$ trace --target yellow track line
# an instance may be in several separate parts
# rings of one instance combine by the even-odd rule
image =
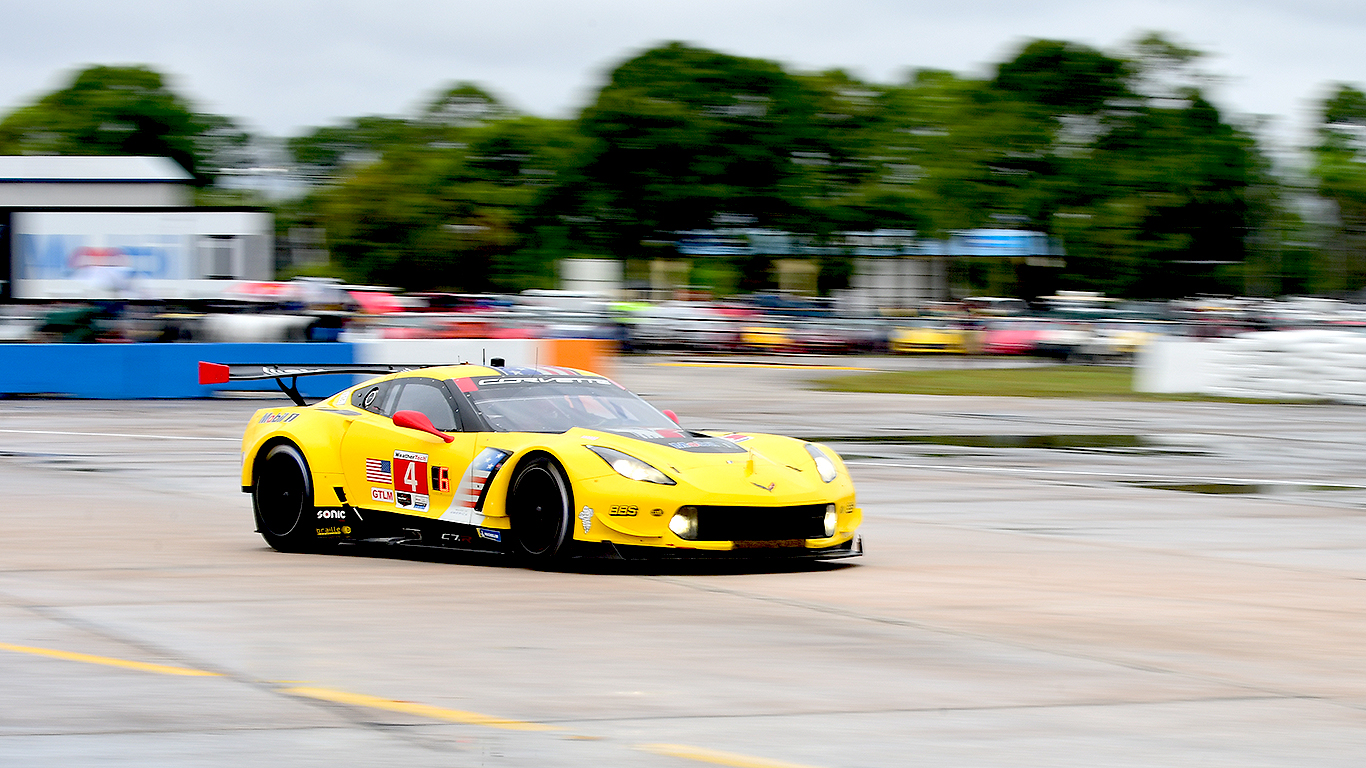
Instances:
[[[708,749],[674,744],[646,744],[637,746],[637,749],[659,755],[674,757],[740,768],[813,768],[811,766]]]
[[[342,704],[378,709],[420,716],[443,721],[522,731],[542,731],[563,730],[555,726],[500,718],[473,712],[449,709],[411,702],[399,701],[327,689],[303,686],[280,689],[284,693]]]
[[[558,731],[563,729],[556,726],[502,718],[476,713],[309,686],[294,686],[278,689],[282,693],[352,706],[363,707],[419,716],[442,721],[520,731]],[[198,677],[223,677],[220,673],[183,667],[142,662],[88,654],[4,643],[0,643],[0,650],[166,675]],[[647,744],[636,746],[641,750],[655,754],[740,768],[812,768],[811,766],[677,744]]]
[[[42,648],[0,643],[0,649],[19,653],[23,653],[70,661],[88,663],[168,675],[200,677],[221,677],[220,673],[181,667],[133,661],[115,658]]]

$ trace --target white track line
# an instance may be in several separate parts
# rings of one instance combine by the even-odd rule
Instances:
[[[1230,478],[1190,475],[1178,476],[1145,474],[1119,471],[1105,472],[1034,468],[895,463],[871,460],[845,460],[845,465],[872,467],[951,471],[975,473],[1006,473],[1040,475],[1056,475],[1107,478],[1131,478],[1145,480],[1187,483],[1196,482],[1259,485],[1314,486],[1332,485],[1345,488],[1366,489],[1366,485],[1361,485],[1321,480],[1301,480]]]
[[[0,433],[75,436],[102,437],[136,438],[147,439],[221,441],[240,442],[240,438],[192,436],[155,435],[143,434],[81,432],[65,431],[0,429]]]

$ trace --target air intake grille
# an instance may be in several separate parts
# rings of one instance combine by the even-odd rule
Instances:
[[[824,538],[824,519],[826,504],[778,507],[698,506],[698,541],[765,541]]]

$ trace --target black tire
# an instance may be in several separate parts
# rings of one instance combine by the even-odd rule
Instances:
[[[301,452],[292,444],[282,443],[271,447],[259,461],[253,486],[253,504],[257,530],[271,547],[282,552],[307,552],[317,549],[311,478],[307,463]]]
[[[547,456],[539,456],[522,463],[510,485],[507,504],[515,551],[521,557],[533,563],[545,563],[565,555],[572,540],[573,508],[572,490],[563,470],[555,460]]]

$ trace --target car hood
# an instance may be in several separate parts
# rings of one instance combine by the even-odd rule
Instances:
[[[599,445],[617,450],[649,463],[672,477],[702,490],[720,493],[751,495],[767,503],[783,497],[806,495],[825,486],[803,441],[786,437],[756,433],[715,433],[685,432],[683,437],[666,436],[662,439],[630,438],[614,433],[583,430],[578,435],[584,445]]]

